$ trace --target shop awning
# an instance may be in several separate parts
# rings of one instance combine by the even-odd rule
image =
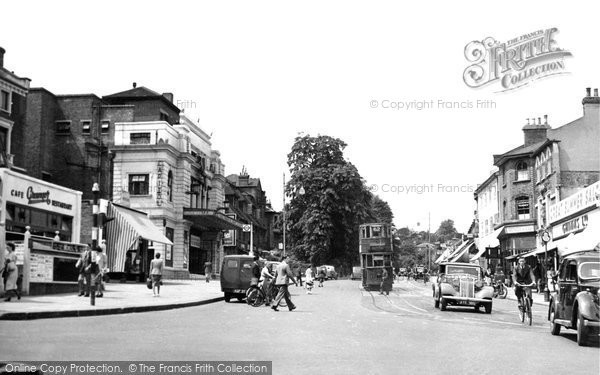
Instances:
[[[482,256],[487,252],[488,248],[476,244],[476,245],[478,249],[478,253],[474,255],[471,259],[471,261],[477,260],[478,259]]]
[[[215,210],[196,208],[184,208],[183,217],[187,220],[192,221],[195,225],[216,230],[229,230],[242,229],[242,223],[235,219]]]
[[[109,203],[107,216],[115,219],[107,223],[107,255],[109,267],[111,272],[123,272],[124,266],[127,251],[136,247],[137,241],[141,238],[150,241],[167,245],[174,245],[171,241],[163,235],[161,228],[158,227],[148,218],[146,213],[115,204]]]
[[[497,229],[488,235],[479,239],[478,249],[479,248],[494,248],[500,246],[499,239],[498,241],[498,236],[502,230],[504,228],[503,227]]]
[[[469,240],[464,242],[463,243],[453,254],[451,254],[448,260],[448,262],[469,262],[469,258],[468,253],[470,249],[474,246],[474,242],[473,240]]]

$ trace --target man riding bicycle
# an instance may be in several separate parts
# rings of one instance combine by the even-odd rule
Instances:
[[[521,305],[521,298],[523,295],[524,288],[526,294],[530,301],[532,301],[531,289],[530,285],[534,283],[534,277],[533,272],[530,266],[525,263],[525,258],[519,258],[518,265],[515,269],[513,275],[513,280],[515,287],[515,295],[520,307]]]

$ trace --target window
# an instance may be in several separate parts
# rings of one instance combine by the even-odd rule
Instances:
[[[101,133],[106,134],[104,133],[108,133],[110,128],[110,121],[108,120],[102,120],[101,123]]]
[[[0,109],[6,111],[6,112],[10,112],[10,92],[2,90],[0,92]]]
[[[56,133],[59,134],[70,134],[70,129],[71,121],[66,120],[64,121],[57,121],[55,122],[56,128]]]
[[[130,144],[150,144],[150,137],[151,137],[150,133],[130,133]]]
[[[527,165],[527,163],[523,161],[519,161],[521,162],[518,162],[516,168],[517,170],[516,181],[522,181],[529,180],[529,173]]]
[[[520,197],[516,199],[516,202],[517,216],[519,220],[523,220],[530,219],[531,215],[530,214],[530,207],[529,198],[527,197]]]
[[[149,178],[148,174],[140,174],[136,175],[129,175],[129,191],[130,195],[149,195],[149,186],[148,182]]]
[[[81,121],[82,131],[83,134],[90,134],[91,132],[91,121],[87,120],[83,121]]]
[[[167,181],[168,190],[167,195],[168,193],[168,198],[169,202],[172,202],[173,182],[173,176],[172,171],[169,171],[168,176],[168,183]]]

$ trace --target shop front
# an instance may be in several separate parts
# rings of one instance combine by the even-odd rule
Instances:
[[[2,200],[0,218],[0,235],[3,251],[6,247],[6,241],[15,244],[15,249],[23,293],[33,295],[70,292],[77,289],[77,275],[75,264],[85,245],[79,244],[81,220],[81,199],[82,193],[27,176],[4,168],[0,168],[0,195]],[[4,263],[4,251],[1,252],[0,261]]]
[[[131,280],[140,282],[144,282],[149,272],[150,263],[157,253],[161,253],[166,262],[172,253],[173,242],[149,219],[146,213],[110,202],[108,206],[107,216],[113,219],[107,223],[106,238],[107,247],[106,252],[111,278],[119,278],[123,281]]]

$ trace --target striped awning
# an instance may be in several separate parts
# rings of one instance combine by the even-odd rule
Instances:
[[[139,238],[168,245],[174,245],[171,241],[162,234],[162,230],[158,227],[148,218],[146,213],[115,204],[111,202],[108,206],[107,216],[115,219],[107,223],[107,250],[108,266],[112,272],[123,272],[127,251],[131,249],[137,249]]]

